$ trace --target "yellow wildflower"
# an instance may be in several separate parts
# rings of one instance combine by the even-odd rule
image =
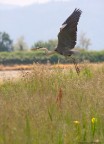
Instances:
[[[77,121],[74,121],[74,124],[79,124],[81,122]]]
[[[91,121],[93,124],[97,122],[97,118],[92,118]]]

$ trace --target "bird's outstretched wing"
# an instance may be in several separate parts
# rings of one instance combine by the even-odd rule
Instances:
[[[80,16],[82,12],[81,10],[77,9],[74,10],[74,11],[66,20],[62,25],[62,28],[61,26],[60,31],[58,35],[58,41],[57,50],[60,51],[66,50],[66,51],[74,48],[75,44],[76,44],[77,36],[77,26]]]

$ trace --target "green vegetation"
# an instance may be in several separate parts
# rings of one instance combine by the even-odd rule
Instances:
[[[97,143],[104,144],[104,103],[103,105],[104,99],[104,67],[98,68],[95,70],[91,67],[86,66],[81,72],[79,77],[72,69],[68,70],[63,70],[59,68],[51,68],[50,66],[34,65],[34,69],[31,75],[27,73],[23,73],[22,79],[14,81],[4,81],[4,83],[0,85],[0,144],[61,144],[67,144],[90,143]]]
[[[37,47],[44,47],[50,49],[48,50],[53,50],[57,45],[58,41],[56,40],[50,40],[48,41],[39,41],[35,43],[32,47],[32,48]]]
[[[66,58],[58,54],[55,54],[51,56],[46,56],[45,52],[39,51],[18,51],[16,52],[1,52],[0,55],[0,64],[8,65],[19,64],[24,64],[41,63],[46,64],[48,62],[52,63],[52,64],[60,62],[61,63],[72,63],[72,62],[71,58],[67,59],[64,59]],[[91,62],[103,62],[104,60],[104,51],[87,51],[81,50],[80,54],[76,55],[75,57],[78,62],[88,61]]]
[[[64,59],[66,58],[57,54],[47,57],[45,54],[45,52],[39,51],[29,51],[29,47],[28,46],[24,39],[25,38],[21,36],[15,43],[11,40],[9,34],[8,34],[5,32],[0,32],[0,64],[6,65],[23,64],[41,63],[46,64],[47,62],[50,63],[54,64],[55,63],[72,63],[72,61],[69,57],[69,59]],[[103,62],[104,60],[104,50],[102,51],[90,51],[88,50],[90,45],[91,45],[91,40],[88,38],[87,38],[85,33],[82,33],[80,36],[79,43],[76,47],[80,52],[80,54],[75,56],[79,63],[80,62],[86,61],[93,62]],[[57,46],[57,42],[56,38],[55,40],[50,39],[52,40],[45,41],[41,41],[35,42],[31,48],[30,49],[33,48],[35,49],[37,47],[45,47],[49,49],[47,50],[55,50],[53,49]]]
[[[9,34],[8,34],[5,32],[0,32],[0,51],[11,51],[12,47],[12,42],[13,42],[10,38]]]

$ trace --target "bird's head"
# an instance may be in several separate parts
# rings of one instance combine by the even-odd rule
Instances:
[[[30,50],[35,50],[33,51],[40,49],[42,47],[35,47],[37,48],[33,48]]]

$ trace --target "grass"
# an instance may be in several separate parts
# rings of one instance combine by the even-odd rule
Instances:
[[[8,66],[0,65],[0,71],[5,71],[6,69],[6,71],[19,70],[32,70],[33,68],[33,64],[24,65],[22,64],[20,65],[14,65]]]
[[[35,65],[31,74],[27,73],[22,73],[22,78],[15,81],[10,80],[8,81],[4,81],[0,86],[0,144],[77,144],[83,143],[81,144],[88,143],[99,143],[104,144],[104,66],[93,67],[90,65],[86,65],[82,67],[81,72],[79,77],[73,69],[64,68],[40,65]]]
[[[26,65],[22,64],[18,65],[17,64],[11,65],[6,65],[0,64],[0,71],[5,71],[20,70],[31,70],[35,67],[34,66],[33,64],[24,64]],[[56,64],[49,66],[52,68],[57,68],[60,69],[58,68],[63,69],[67,69],[71,68],[72,69],[73,68],[73,64]],[[94,68],[92,69],[97,69],[101,67],[102,69],[102,67],[104,64],[104,63],[98,63],[100,64],[96,63],[91,64],[93,63],[91,63],[87,65]],[[79,64],[79,66],[82,70],[83,68],[84,66],[85,68],[85,63],[83,66],[83,64]]]

